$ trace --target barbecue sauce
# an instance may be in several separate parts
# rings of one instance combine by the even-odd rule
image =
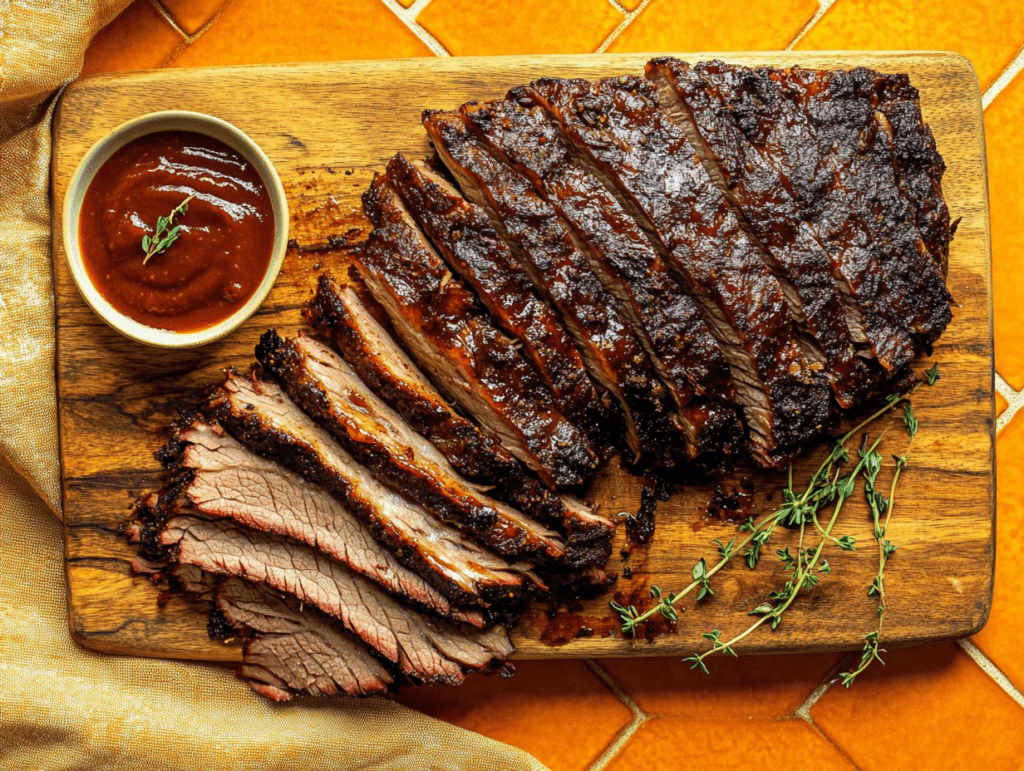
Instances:
[[[142,136],[116,151],[96,173],[85,194],[80,215],[79,242],[85,268],[96,289],[116,310],[149,327],[187,333],[208,328],[231,316],[255,293],[268,269],[273,249],[275,223],[269,194],[256,169],[243,156],[216,139],[195,132],[167,131]],[[179,236],[166,250],[152,255],[144,265],[143,236],[153,234],[159,217],[167,216],[191,195],[185,212],[174,217],[172,226],[181,225]]]

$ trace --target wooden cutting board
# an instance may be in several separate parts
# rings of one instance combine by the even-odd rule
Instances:
[[[300,307],[310,296],[316,275],[338,260],[318,247],[356,242],[368,232],[358,199],[374,173],[397,151],[423,157],[430,151],[418,118],[423,108],[453,108],[468,100],[498,97],[511,87],[541,76],[595,77],[642,72],[648,56],[563,56],[394,60],[143,72],[100,76],[75,83],[62,96],[54,126],[53,221],[58,347],[57,364],[70,620],[74,638],[90,649],[137,655],[236,661],[240,649],[208,640],[202,610],[177,597],[159,608],[156,588],[128,570],[133,551],[118,532],[136,495],[161,484],[160,467],[152,456],[178,404],[197,404],[225,365],[247,368],[260,332],[272,326],[288,334],[301,327]],[[289,194],[295,245],[265,306],[241,329],[228,338],[199,350],[176,352],[145,348],[111,330],[84,304],[71,279],[61,241],[61,209],[68,180],[87,149],[119,124],[155,108],[198,110],[230,121],[254,138],[274,162]],[[995,513],[993,357],[989,222],[982,110],[977,79],[966,58],[946,53],[786,53],[720,54],[738,64],[847,68],[861,65],[910,75],[948,168],[943,187],[953,218],[962,218],[950,255],[949,286],[960,306],[932,358],[917,365],[919,371],[938,361],[943,379],[913,396],[920,429],[909,469],[901,481],[889,536],[900,548],[886,572],[890,609],[883,641],[888,645],[966,636],[982,627],[989,613],[993,578]],[[695,561],[716,555],[711,539],[733,537],[735,525],[707,522],[701,514],[714,493],[714,484],[680,487],[657,509],[657,533],[648,548],[629,545],[620,527],[608,572],[621,576],[608,595],[569,609],[539,606],[526,615],[513,635],[522,658],[676,654],[707,647],[701,633],[719,627],[725,640],[748,626],[746,612],[786,579],[771,549],[757,572],[735,563],[715,576],[715,596],[697,605],[689,596],[676,629],[660,626],[634,644],[610,635],[616,624],[607,604],[610,595],[645,609],[652,583],[668,593],[687,584]],[[857,648],[875,624],[875,602],[865,595],[876,568],[877,555],[863,501],[851,500],[836,532],[854,536],[862,547],[854,553],[826,553],[835,570],[795,605],[775,632],[762,628],[736,646],[740,653]],[[738,492],[743,513],[767,512],[780,502],[784,476],[742,470],[720,482],[725,494]],[[607,515],[637,510],[642,482],[611,463],[585,494]],[[900,419],[885,418],[872,429],[892,428],[881,447],[885,457],[903,451],[907,441]],[[825,451],[820,447],[794,467],[794,480],[806,482]],[[778,534],[772,545],[795,547],[795,533]],[[690,62],[712,58],[715,54],[682,54]],[[745,475],[754,486],[750,495],[739,484]]]

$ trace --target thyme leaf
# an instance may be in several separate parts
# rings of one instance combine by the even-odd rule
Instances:
[[[180,225],[171,226],[176,216],[182,215],[187,212],[188,204],[195,196],[190,195],[171,211],[168,217],[159,216],[153,234],[145,234],[142,239],[142,247],[146,254],[143,260],[143,265],[147,264],[150,258],[166,250],[178,239],[181,229]]]

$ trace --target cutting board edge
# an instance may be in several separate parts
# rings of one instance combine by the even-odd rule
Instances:
[[[834,51],[828,52],[719,52],[676,54],[693,60],[720,57],[727,59],[745,57],[762,58],[766,63],[770,59],[800,59],[805,64],[830,57],[861,58],[873,61],[867,66],[877,66],[877,61],[927,56],[931,58],[947,60],[968,72],[973,79],[977,98],[976,122],[981,126],[983,160],[985,151],[980,93],[974,68],[966,57],[952,52],[926,52],[912,51],[890,52],[867,51],[863,52]],[[129,73],[93,76],[72,84],[62,95],[54,124],[55,140],[66,104],[73,103],[79,94],[91,88],[144,78],[173,79],[176,73],[163,70],[149,70]],[[991,386],[986,396],[991,404],[992,418],[989,424],[992,485],[990,489],[989,507],[992,525],[989,532],[990,564],[994,565],[995,525],[996,520],[994,358],[990,360]],[[985,178],[983,187],[985,202],[984,223],[987,258],[985,265],[988,315],[988,345],[991,352],[993,333],[991,256],[991,244],[988,199],[987,167],[983,166]],[[258,65],[190,70],[190,75],[244,72],[270,69],[280,71],[315,66],[302,62],[276,65]],[[971,635],[983,626],[991,610],[993,583],[990,570],[983,621],[954,634],[942,634],[927,641],[947,640]],[[389,63],[409,63],[409,59],[326,62],[325,68],[360,67],[374,69]],[[94,650],[119,651],[76,629],[69,613],[72,636],[84,646]],[[540,67],[545,66],[541,60],[580,62],[592,60],[595,55],[553,55],[529,59]],[[522,64],[523,57],[470,57],[470,64],[491,66],[505,62]],[[645,61],[656,54],[601,54],[608,63]],[[418,59],[416,64],[447,69],[459,66],[448,60]],[[667,643],[650,647],[651,655],[666,655],[677,652]],[[551,655],[538,655],[537,658],[564,657],[559,648],[544,648]],[[850,650],[849,646],[834,647],[821,644],[807,650]],[[62,483],[65,482],[63,430],[61,425],[61,461]],[[779,649],[762,648],[755,652],[770,653],[797,650],[783,647]],[[54,229],[58,232],[59,213],[55,204]],[[579,657],[595,654],[569,651],[568,656]],[[927,638],[923,636],[897,643],[908,644]],[[58,144],[56,140],[52,164],[56,165]],[[622,656],[641,655],[633,651],[623,651]],[[66,497],[67,487],[62,484],[62,498]],[[73,597],[69,585],[69,610]],[[140,654],[160,657],[159,652]],[[58,366],[58,389],[62,385]],[[601,652],[601,656],[613,656],[617,654]],[[65,528],[66,542],[71,533]],[[54,259],[59,259],[55,248]]]

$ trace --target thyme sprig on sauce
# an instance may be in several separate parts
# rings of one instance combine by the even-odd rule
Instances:
[[[180,234],[181,226],[177,225],[172,226],[176,216],[182,215],[187,212],[188,204],[195,196],[190,195],[173,209],[167,217],[158,217],[153,235],[145,234],[142,239],[142,248],[146,252],[143,262],[144,266],[152,257],[166,250],[176,241]]]
[[[703,557],[695,565],[691,574],[692,582],[677,592],[663,593],[660,587],[652,586],[650,591],[657,604],[642,613],[633,605],[624,606],[612,600],[610,607],[619,614],[624,634],[635,637],[637,628],[658,613],[671,621],[678,620],[677,603],[698,588],[698,601],[712,594],[710,579],[737,555],[741,555],[750,569],[755,569],[761,558],[762,551],[779,525],[801,527],[801,542],[804,527],[810,523],[822,536],[844,550],[854,550],[855,539],[849,536],[835,537],[830,533],[835,519],[828,528],[823,528],[817,517],[819,509],[842,496],[843,501],[853,493],[854,484],[853,475],[841,476],[836,466],[850,459],[846,446],[850,439],[871,423],[911,396],[916,387],[903,395],[894,394],[888,397],[884,406],[842,436],[836,443],[802,492],[793,492],[792,466],[782,505],[775,511],[759,519],[750,517],[738,527],[739,532],[748,534],[740,539],[734,538],[727,543],[715,538],[719,560],[711,567]],[[798,571],[802,581],[817,581],[817,576],[806,577],[806,571]],[[826,573],[832,569],[825,560],[817,572]],[[777,616],[773,621],[773,628],[779,624]]]

